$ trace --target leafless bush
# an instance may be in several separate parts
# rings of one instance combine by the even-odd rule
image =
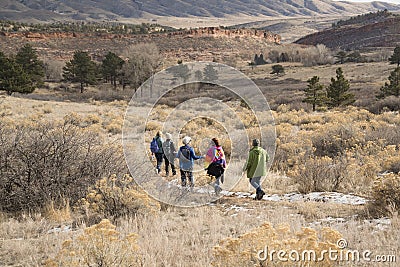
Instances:
[[[287,61],[292,62],[300,62],[307,66],[321,65],[325,64],[329,64],[334,63],[333,52],[323,44],[319,44],[315,46],[302,47],[287,45],[285,46],[277,47],[265,54],[268,55],[268,59],[273,63],[280,62],[283,58]]]
[[[104,140],[99,132],[80,126],[78,121],[72,118],[61,122],[46,122],[42,121],[19,123],[15,125],[0,120],[0,204],[3,210],[12,212],[22,210],[34,209],[42,207],[50,201],[59,201],[63,199],[69,199],[72,204],[84,195],[88,186],[92,184],[98,179],[114,173],[121,173],[125,167],[122,153],[119,145],[108,143]]]
[[[331,158],[325,157],[320,158],[318,157],[308,159],[305,164],[297,169],[293,178],[294,178],[295,182],[299,184],[298,190],[303,193],[306,193],[322,191],[337,191],[342,181],[343,181],[346,167],[346,164],[339,159],[333,161]]]
[[[55,81],[57,82],[62,80],[63,76],[62,77],[63,69],[65,63],[62,61],[51,59],[53,60],[45,59],[44,62],[45,66],[45,70],[46,80],[51,81]]]
[[[376,114],[378,114],[385,111],[396,111],[400,110],[400,98],[395,96],[390,96],[376,102],[372,105],[368,106],[367,107],[371,113],[372,112]]]

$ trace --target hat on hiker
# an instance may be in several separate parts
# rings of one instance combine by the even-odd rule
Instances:
[[[188,145],[186,144],[190,144],[188,143],[192,140],[191,139],[189,136],[185,136],[182,141],[183,141],[183,144]]]
[[[165,135],[167,140],[169,139],[170,141],[172,139],[172,135],[170,133],[166,133]]]
[[[260,144],[260,140],[258,139],[253,139],[252,144],[254,146],[259,146]]]

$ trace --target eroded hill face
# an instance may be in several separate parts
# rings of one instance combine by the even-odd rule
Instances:
[[[268,31],[249,29],[229,29],[217,27],[206,27],[204,28],[194,29],[155,34],[122,34],[100,33],[58,32],[0,32],[0,51],[12,51],[26,43],[31,43],[38,50],[39,54],[42,58],[65,61],[71,58],[75,50],[79,49],[90,52],[94,59],[101,59],[107,51],[113,51],[119,53],[132,44],[145,43],[155,43],[162,54],[167,58],[177,58],[186,61],[207,61],[220,60],[225,57],[229,57],[233,55],[240,55],[243,51],[247,54],[252,54],[260,51],[267,46],[279,45],[281,40],[280,35]]]
[[[367,23],[355,23],[329,29],[306,36],[295,42],[297,43],[310,45],[323,44],[330,48],[348,50],[355,50],[382,47],[394,47],[400,44],[400,16],[388,17],[384,19],[374,20]]]

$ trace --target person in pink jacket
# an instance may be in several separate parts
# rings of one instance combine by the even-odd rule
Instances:
[[[214,189],[216,194],[218,195],[222,190],[220,183],[223,183],[224,179],[224,171],[226,167],[226,161],[224,152],[221,145],[219,141],[216,137],[211,140],[211,146],[208,151],[205,158],[205,170],[206,168],[208,174],[215,177],[217,179],[214,183]]]

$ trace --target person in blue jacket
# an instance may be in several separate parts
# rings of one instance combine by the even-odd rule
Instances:
[[[177,157],[179,160],[180,171],[181,177],[181,184],[184,188],[187,184],[186,180],[189,180],[189,186],[192,187],[194,186],[193,171],[194,164],[194,160],[196,160],[204,158],[203,156],[199,156],[195,155],[194,149],[190,145],[191,139],[189,136],[185,136],[182,141],[184,145],[180,147],[178,153],[177,152]]]

